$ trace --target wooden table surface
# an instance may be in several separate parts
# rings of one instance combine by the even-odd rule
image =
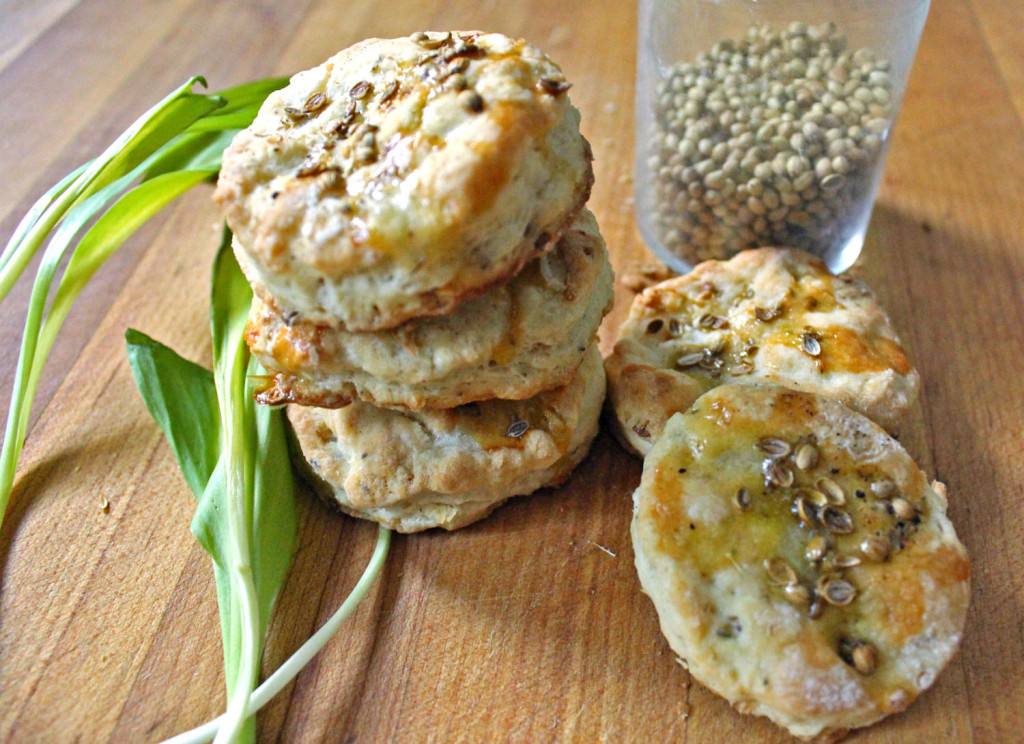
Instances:
[[[214,717],[225,705],[212,566],[187,529],[194,504],[168,449],[133,387],[123,349],[124,328],[138,327],[198,361],[209,363],[206,296],[219,219],[206,186],[169,207],[108,263],[79,302],[46,371],[0,544],[0,740],[16,742],[157,741]],[[604,433],[566,487],[513,501],[485,521],[457,533],[396,536],[383,576],[363,606],[319,657],[258,717],[261,741],[780,742],[790,738],[764,720],[741,716],[688,677],[660,636],[651,602],[638,591],[628,533],[631,499],[641,466]],[[950,514],[973,560],[973,598],[963,647],[932,688],[907,712],[851,737],[856,742],[1007,742],[1024,740],[1024,374],[1024,41],[1024,4],[999,0],[934,0],[863,254],[854,271],[878,289],[924,378],[918,435],[911,446],[929,473],[949,484]],[[635,9],[624,0],[485,2],[466,0],[304,0],[233,3],[192,0],[128,3],[109,0],[0,0],[0,237],[6,240],[20,216],[45,188],[105,145],[143,110],[194,73],[206,74],[213,88],[304,69],[363,37],[404,35],[423,28],[485,28],[531,39],[563,64],[595,154],[596,184],[591,201],[620,274],[651,261],[636,231],[631,203]],[[333,612],[363,569],[375,539],[375,526],[331,513],[302,491],[298,551],[270,627],[264,669],[273,669]],[[24,280],[0,309],[0,413],[5,417],[28,287]],[[623,314],[629,296],[622,286],[603,332],[604,344]]]

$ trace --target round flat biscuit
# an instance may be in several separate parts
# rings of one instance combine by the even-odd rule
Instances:
[[[273,376],[257,398],[266,403],[296,402],[303,405],[332,408],[357,400],[412,409],[451,407],[489,398],[522,399],[569,382],[613,300],[612,269],[594,217],[585,209],[569,231],[563,234],[556,249],[530,263],[511,280],[457,307],[451,314],[410,320],[398,328],[355,334],[298,320],[286,321],[271,305],[255,299],[246,335],[250,348]]]
[[[820,259],[796,250],[765,248],[742,252],[728,261],[705,261],[690,273],[661,282],[637,295],[606,364],[610,398],[625,444],[646,455],[672,413],[686,410],[698,396],[715,386],[735,382],[770,382],[834,397],[894,433],[918,396],[919,376],[908,359],[886,315],[867,286],[851,277],[832,275]]]
[[[586,201],[593,179],[590,147],[579,131],[579,112],[570,104],[563,73],[549,58],[528,44],[495,33],[422,34],[400,39],[369,39],[346,49],[318,67],[295,75],[287,87],[270,95],[252,125],[238,135],[225,153],[215,196],[238,240],[236,255],[255,292],[286,313],[296,313],[308,321],[362,332],[392,327],[412,317],[446,313],[458,303],[515,274],[526,262],[549,249]]]
[[[929,483],[901,446],[878,426],[829,397],[768,385],[733,384],[715,388],[700,398],[689,412],[673,415],[645,461],[641,484],[635,493],[632,535],[640,582],[655,604],[663,634],[696,679],[731,702],[738,711],[766,716],[797,736],[829,738],[903,709],[931,684],[955,651],[962,635],[969,595],[969,562],[948,518],[943,486]]]
[[[287,412],[303,456],[300,464],[322,495],[353,516],[373,520],[403,533],[441,527],[452,531],[482,518],[508,498],[562,483],[586,454],[598,428],[598,421],[605,390],[604,374],[599,353],[594,343],[569,384],[522,401],[483,400],[454,409],[401,412],[358,402],[342,409],[320,409],[290,406]]]

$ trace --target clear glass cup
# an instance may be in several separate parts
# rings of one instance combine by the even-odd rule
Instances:
[[[861,251],[892,131],[929,6],[929,0],[639,0],[639,35],[637,80],[636,205],[638,222],[645,241],[659,258],[680,272],[706,259],[727,257],[747,248],[776,245],[800,248],[820,255],[834,272],[850,267]]]

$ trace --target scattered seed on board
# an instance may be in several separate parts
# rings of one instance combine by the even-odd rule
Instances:
[[[751,509],[753,504],[752,496],[746,487],[739,488],[734,496],[734,504],[742,511],[747,511]]]
[[[821,354],[821,347],[819,339],[815,334],[809,332],[803,334],[801,341],[801,345],[804,352],[811,356],[816,357]]]

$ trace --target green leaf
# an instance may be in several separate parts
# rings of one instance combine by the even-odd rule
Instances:
[[[225,91],[226,97],[198,95],[190,91],[195,82],[206,82],[194,77],[143,115],[97,158],[80,167],[47,192],[24,217],[0,257],[0,301],[4,298],[38,249],[51,238],[33,284],[0,458],[0,524],[5,513],[25,437],[32,401],[46,359],[70,307],[93,273],[134,230],[179,194],[199,182],[213,176],[219,168],[220,157],[232,134],[225,132],[182,134],[189,126],[220,107],[230,108],[233,125],[246,115],[254,117],[264,94],[280,84],[278,80],[261,81]],[[82,228],[139,178],[144,182],[124,196],[99,220],[76,247],[49,311],[46,303],[63,256]]]
[[[255,418],[255,433],[248,445],[254,452],[254,483],[249,534],[250,550],[259,615],[259,639],[263,638],[275,600],[284,582],[294,550],[297,531],[293,478],[282,411],[256,405],[251,402],[252,385],[247,387],[247,415]],[[234,676],[238,648],[231,636],[234,631],[230,623],[234,601],[225,573],[231,564],[228,558],[233,551],[227,520],[226,490],[224,462],[222,457],[219,466],[202,497],[192,522],[192,530],[198,541],[213,558],[218,568],[218,600],[221,606],[222,635],[225,641],[225,659],[233,659],[231,671],[226,675],[230,689]],[[253,361],[250,366],[250,376],[264,374],[263,368]]]
[[[39,338],[48,295],[64,252],[80,229],[114,196],[129,185],[131,173],[160,147],[198,118],[221,105],[221,99],[191,93],[191,86],[200,78],[193,78],[142,116],[98,157],[61,181],[40,200],[23,221],[4,250],[0,279],[0,300],[6,295],[31,258],[57,227],[40,265],[31,295],[0,458],[0,523],[6,510],[17,464],[24,442],[32,400],[41,370],[64,315],[57,313],[44,338]]]
[[[219,169],[223,152],[237,133],[236,129],[228,130],[181,134],[156,153],[144,164],[146,179],[171,171],[206,170],[215,172]]]
[[[160,148],[194,122],[225,103],[222,98],[191,93],[191,89],[196,82],[206,82],[195,76],[169,95],[138,119],[97,157],[67,176],[40,198],[18,226],[5,248],[0,261],[0,301],[6,296],[14,282],[53,229],[74,206],[131,172]]]
[[[69,262],[54,302],[62,302],[64,293],[74,292],[75,296],[102,263],[135,231],[177,197],[217,172],[212,170],[177,170],[151,178],[128,192],[123,196],[103,214],[81,240]]]
[[[260,637],[264,637],[271,610],[285,579],[294,550],[298,528],[295,506],[294,485],[283,409],[273,409],[253,403],[253,377],[267,373],[254,361],[250,366],[249,384],[247,388],[247,402],[254,410],[256,428],[253,520],[251,530],[252,556],[260,617]]]
[[[90,228],[75,250],[47,314],[46,305],[50,290],[64,253],[77,233],[105,204],[126,186],[123,179],[94,194],[71,210],[52,238],[41,260],[30,298],[2,451],[0,455],[0,522],[9,497],[16,466],[24,441],[33,398],[44,366],[60,328],[73,303],[95,271],[124,240],[171,200],[206,176],[200,172],[182,172],[169,174],[144,183],[124,196]]]
[[[171,349],[135,329],[128,329],[125,334],[129,361],[135,382],[150,413],[163,432],[175,454],[186,483],[198,500],[206,489],[219,459],[220,423],[215,384],[212,373],[201,366],[181,357]]]
[[[224,105],[224,100],[219,97],[192,93],[192,88],[197,81],[206,87],[206,80],[196,75],[147,112],[107,148],[97,161],[102,164],[95,174],[96,182],[100,187],[132,171],[171,139],[203,116]]]
[[[218,91],[216,96],[224,101],[223,107],[218,110],[219,114],[230,113],[243,109],[251,111],[255,116],[255,110],[259,108],[270,93],[287,85],[289,81],[289,77],[277,77],[275,78],[266,78],[248,82]]]
[[[373,554],[358,582],[340,606],[324,625],[297,650],[255,690],[250,699],[247,709],[249,716],[254,715],[291,682],[295,677],[338,631],[342,625],[366,597],[379,577],[388,554],[392,532],[383,526],[378,526],[378,533]],[[201,726],[168,739],[164,744],[204,744],[214,738],[221,726],[225,723],[227,716],[223,715]]]
[[[238,266],[231,249],[232,235],[225,225],[222,235],[222,242],[215,260],[210,298],[211,320],[215,373],[219,377],[228,374],[229,367],[235,363],[238,355],[244,354],[246,348],[243,338],[252,299],[252,289]],[[241,378],[244,374],[244,365],[234,372]]]
[[[81,175],[89,166],[92,161],[89,161],[65,177],[38,199],[24,216],[15,230],[0,257],[0,302],[5,297],[13,283],[22,272],[34,253],[19,249],[26,237],[47,210]]]
[[[136,331],[126,333],[132,370],[146,404],[171,444],[187,482],[199,499],[191,530],[214,562],[229,701],[240,700],[222,731],[230,740],[253,741],[255,729],[251,717],[245,714],[248,697],[254,689],[263,640],[273,605],[287,575],[297,534],[293,479],[282,411],[253,404],[253,380],[266,372],[253,360],[248,361],[248,375],[237,375],[238,365],[248,357],[242,337],[252,293],[230,250],[230,233],[226,232],[215,263],[211,310],[217,376],[185,360],[166,347]],[[241,472],[231,484],[232,470],[241,461]]]
[[[247,351],[242,335],[252,294],[230,252],[228,233],[217,257],[211,302],[215,371],[213,375],[138,332],[127,332],[131,368],[148,407],[170,442],[190,488],[200,501],[192,527],[215,561],[230,702],[218,740],[254,740],[254,726],[246,708],[256,680],[266,623],[294,551],[296,524],[290,466],[281,412],[255,407],[246,384]],[[195,77],[144,114],[101,154],[61,180],[32,206],[0,255],[0,297],[2,301],[36,252],[49,240],[32,289],[0,461],[0,523],[6,508],[26,432],[31,402],[49,352],[74,301],[97,269],[137,228],[184,191],[216,174],[221,156],[237,129],[248,125],[269,92],[286,84],[285,78],[259,81],[223,91],[221,97],[192,94]],[[49,295],[65,255],[87,224],[96,221],[75,245],[53,298]]]
[[[228,705],[225,724],[218,733],[217,741],[236,741],[241,737],[248,738],[252,729],[246,707],[256,683],[264,634],[270,610],[286,574],[294,546],[296,528],[290,466],[281,412],[258,407],[252,401],[252,387],[246,384],[247,349],[244,342],[244,330],[253,294],[231,251],[231,234],[226,230],[215,262],[211,298],[211,324],[214,352],[214,368],[222,425],[222,457],[193,519],[193,532],[218,564],[218,586],[225,654],[225,675],[228,685]],[[254,364],[249,365],[250,376],[263,372]],[[223,474],[223,488],[216,477]]]

